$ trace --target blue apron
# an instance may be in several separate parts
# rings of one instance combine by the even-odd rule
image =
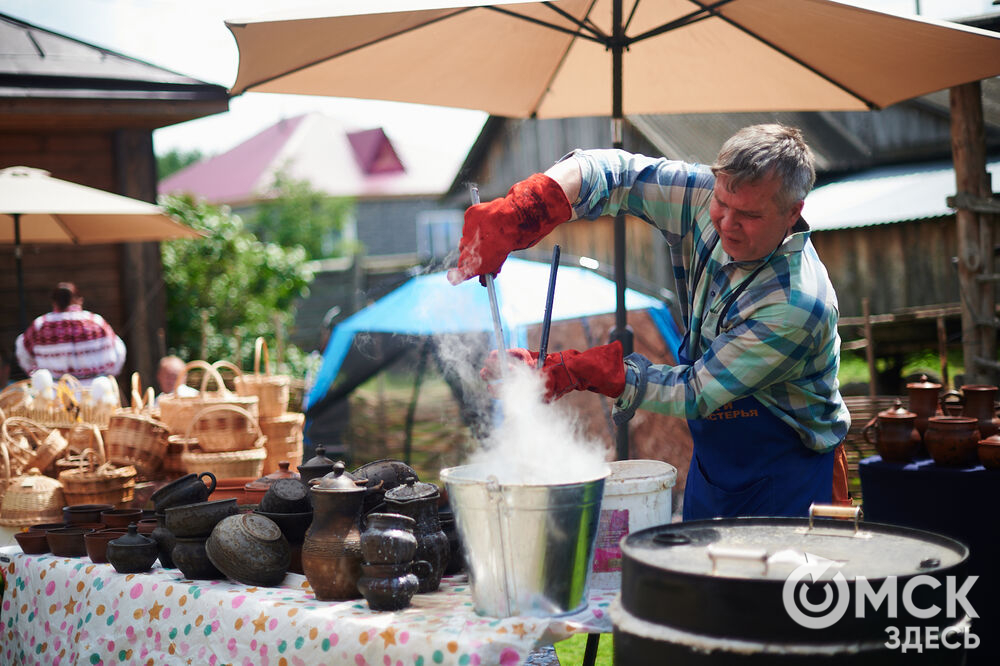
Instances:
[[[688,420],[693,442],[693,453],[686,481],[683,509],[683,520],[750,516],[807,516],[810,503],[831,504],[834,451],[820,454],[806,448],[797,432],[775,415],[752,395],[723,406],[706,417]],[[732,304],[761,269],[762,265],[727,300],[718,320],[720,326]],[[689,330],[681,344],[679,364],[690,365]]]

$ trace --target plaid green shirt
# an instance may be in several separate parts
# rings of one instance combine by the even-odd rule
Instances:
[[[626,389],[615,405],[619,415],[629,415],[636,407],[689,419],[704,417],[733,401],[751,395],[800,434],[805,447],[821,452],[832,449],[845,437],[851,420],[838,388],[840,340],[837,329],[838,309],[835,292],[809,238],[809,228],[801,218],[790,234],[767,259],[749,262],[734,262],[724,251],[708,214],[715,178],[708,167],[608,150],[573,152],[582,170],[581,198],[573,206],[576,217],[589,219],[625,212],[657,226],[669,244],[682,315],[688,337],[680,352],[693,361],[690,365],[657,365],[634,353],[626,359]]]

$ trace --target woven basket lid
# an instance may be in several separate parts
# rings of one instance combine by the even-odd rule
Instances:
[[[44,475],[36,468],[32,468],[25,474],[12,480],[0,504],[0,524],[18,525],[39,522],[41,518],[56,517],[61,516],[61,509],[65,502],[61,483],[57,480]]]

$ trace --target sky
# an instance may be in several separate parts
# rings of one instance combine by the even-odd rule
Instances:
[[[0,12],[36,25],[205,81],[229,87],[235,80],[238,66],[238,49],[223,20],[270,16],[277,6],[288,11],[299,5],[316,6],[315,0],[285,0],[279,4],[271,0],[0,0]],[[156,130],[154,134],[154,150],[161,155],[171,150],[199,151],[206,155],[222,153],[284,118],[316,110],[338,118],[350,129],[382,127],[391,138],[405,132],[449,136],[455,143],[450,148],[463,156],[479,133],[487,114],[473,111],[378,101],[257,93],[248,93],[231,99],[228,112]],[[919,13],[926,18],[947,19],[1000,11],[991,0],[842,0],[846,3],[904,15]]]

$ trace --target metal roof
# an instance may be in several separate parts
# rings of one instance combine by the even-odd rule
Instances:
[[[806,198],[803,214],[813,231],[843,229],[940,217],[952,215],[955,211],[947,205],[946,198],[956,193],[956,182],[953,163],[946,161],[932,163],[875,168],[826,184],[813,190]],[[995,158],[986,165],[991,177],[993,191],[1000,190],[1000,159]]]

